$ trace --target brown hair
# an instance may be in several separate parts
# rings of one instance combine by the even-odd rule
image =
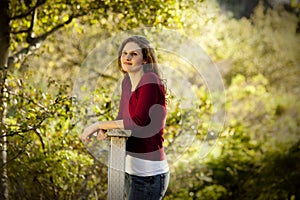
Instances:
[[[157,74],[160,77],[158,70],[157,61],[157,59],[154,48],[152,47],[150,42],[144,37],[135,35],[136,36],[132,36],[124,40],[121,45],[118,52],[118,64],[119,70],[125,74],[127,73],[122,69],[121,60],[120,60],[122,53],[123,49],[127,43],[132,42],[136,43],[141,49],[142,51],[143,58],[146,62],[146,63],[143,67],[144,72],[153,72]]]

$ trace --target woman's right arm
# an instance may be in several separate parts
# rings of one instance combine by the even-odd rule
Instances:
[[[124,87],[124,81],[123,79],[122,86],[122,90],[121,97],[119,105],[119,109],[118,114],[115,120],[113,121],[109,121],[97,122],[85,128],[81,136],[81,139],[85,142],[89,142],[90,140],[90,136],[95,133],[98,132],[97,137],[99,140],[104,139],[106,139],[106,135],[105,134],[106,130],[111,129],[124,129],[123,118],[123,111],[125,104],[125,95],[123,91]]]

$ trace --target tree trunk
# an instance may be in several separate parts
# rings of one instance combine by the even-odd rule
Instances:
[[[7,160],[7,139],[5,135],[6,133],[4,125],[6,120],[7,90],[6,86],[7,70],[8,72],[7,65],[9,48],[10,40],[10,28],[9,21],[10,23],[9,8],[9,0],[0,0],[0,58],[0,88],[1,92],[0,97],[0,118],[1,122],[0,131],[0,166],[2,166],[0,169],[1,174],[0,193],[0,199],[7,200],[8,198],[8,181],[6,164]]]

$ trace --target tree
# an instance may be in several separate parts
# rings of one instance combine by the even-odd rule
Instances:
[[[6,137],[2,137],[5,135],[3,124],[5,123],[6,107],[5,109],[6,101],[6,89],[5,85],[7,73],[7,67],[6,65],[8,56],[10,39],[9,35],[10,31],[9,20],[9,13],[8,11],[9,5],[8,1],[1,1],[0,4],[0,26],[1,28],[0,35],[0,88],[1,92],[0,97],[0,113],[1,127],[0,125],[1,133],[0,138],[1,148],[0,165],[3,166],[7,159],[6,148]],[[1,193],[0,191],[1,198],[6,199],[8,198],[8,186],[6,181],[7,177],[7,173],[6,168],[3,168],[3,173],[2,171],[0,181]]]
[[[6,166],[7,162],[7,152],[6,145],[8,136],[13,137],[14,135],[7,132],[9,129],[6,124],[7,110],[10,92],[7,84],[8,74],[12,71],[17,70],[23,67],[22,63],[29,55],[34,53],[43,43],[50,36],[57,31],[62,29],[73,22],[76,19],[83,23],[103,23],[103,27],[107,26],[104,21],[112,16],[116,20],[129,21],[125,24],[120,23],[119,28],[124,29],[128,26],[134,27],[141,25],[168,24],[172,23],[172,18],[176,20],[176,9],[177,1],[173,0],[164,2],[158,1],[146,1],[142,3],[139,1],[115,1],[81,0],[58,1],[42,0],[31,0],[17,1],[1,0],[0,5],[0,65],[1,69],[0,76],[0,86],[1,94],[0,98],[1,140],[2,147],[1,152],[0,165],[2,174],[1,181],[1,199],[8,199]]]
[[[297,21],[296,17],[282,9],[265,11],[261,4],[250,19],[243,18],[238,20],[234,18],[219,14],[219,7],[214,7],[215,10],[204,8],[200,6],[196,8],[190,8],[189,12],[184,12],[185,16],[186,34],[195,38],[218,65],[226,80],[226,123],[215,148],[205,159],[200,159],[198,153],[199,145],[189,153],[186,159],[174,166],[166,199],[266,199],[270,198],[285,199],[297,199],[299,195],[294,186],[299,186],[294,182],[299,176],[299,165],[294,162],[295,158],[299,156],[299,138],[299,102],[299,47],[294,44],[299,44],[299,34],[296,33]]]

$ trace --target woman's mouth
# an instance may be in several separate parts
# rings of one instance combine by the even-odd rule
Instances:
[[[123,62],[123,64],[128,65],[132,65],[132,63],[130,62]]]

